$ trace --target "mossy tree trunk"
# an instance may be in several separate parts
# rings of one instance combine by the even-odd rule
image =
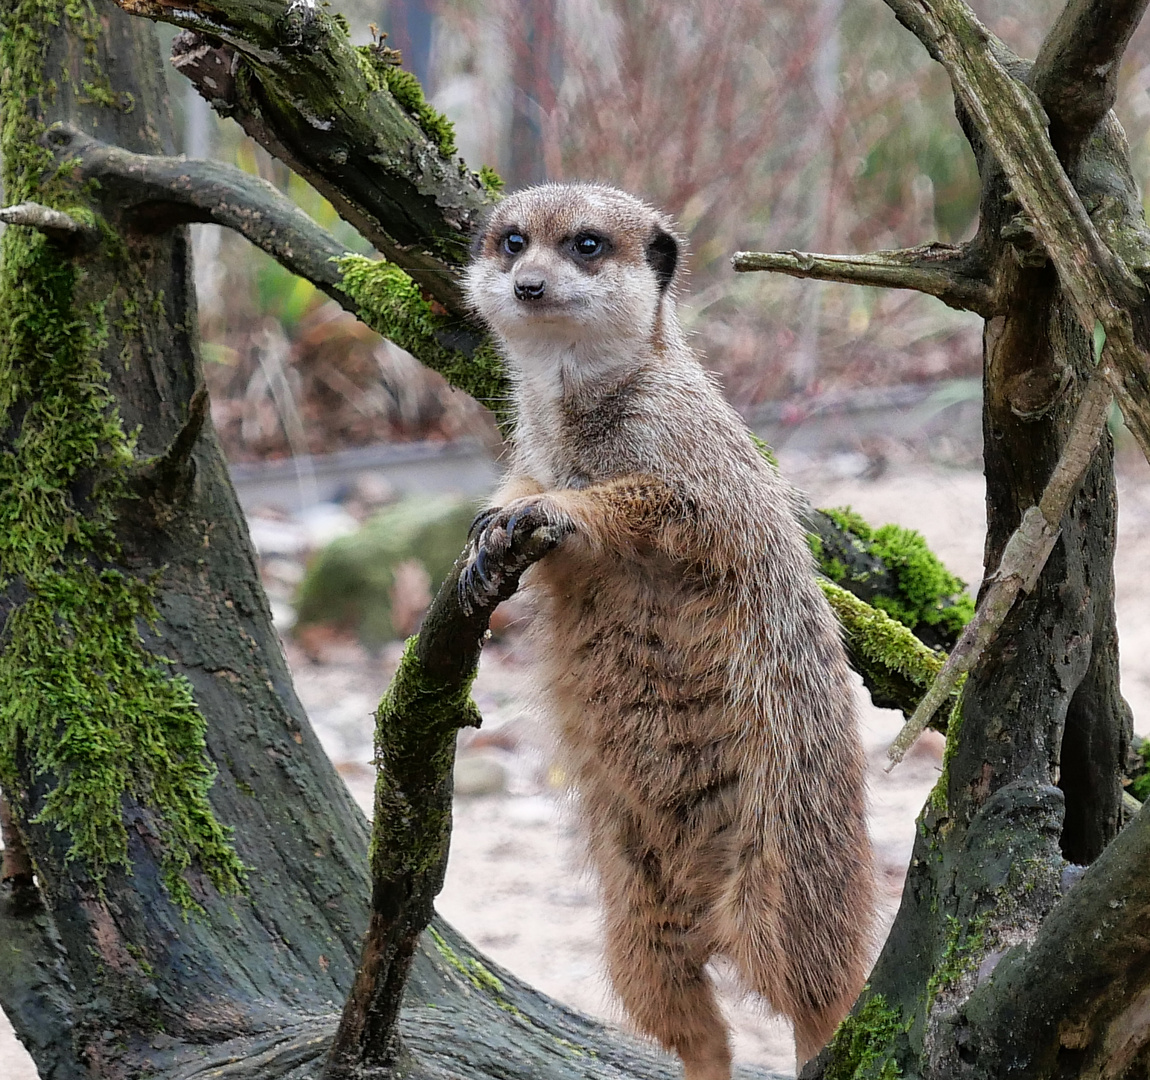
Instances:
[[[1150,1030],[1143,1011],[1150,975],[1145,928],[1150,908],[1143,858],[1150,828],[1146,811],[1124,826],[1121,780],[1131,733],[1131,716],[1119,690],[1113,571],[1116,506],[1111,438],[1106,429],[1056,529],[1058,537],[1034,586],[1022,594],[970,672],[950,725],[943,773],[922,814],[898,918],[854,1014],[804,1077],[1139,1077],[1150,1067]],[[1034,63],[1019,60],[956,0],[921,3],[887,2],[951,74],[960,123],[976,155],[982,184],[979,234],[961,249],[882,254],[883,268],[903,262],[902,285],[929,291],[984,314],[984,435],[988,522],[985,561],[993,575],[1028,510],[1038,506],[1067,446],[1079,403],[1111,362],[1103,327],[1120,327],[1124,350],[1119,398],[1136,433],[1147,402],[1137,387],[1150,371],[1146,266],[1150,247],[1121,129],[1109,113],[1121,53],[1146,4],[1070,1]],[[945,267],[954,276],[944,293],[922,275],[927,265],[932,276]],[[1108,299],[1095,309],[1082,299],[1100,278]],[[852,280],[865,281],[873,263],[853,261]],[[825,263],[809,276],[845,276]]]
[[[345,1010],[328,1076],[669,1076],[670,1061],[562,1009],[493,967],[442,924],[420,938],[445,857],[452,728],[475,719],[464,693],[483,625],[449,591],[438,600],[433,633],[467,661],[453,666],[424,638],[379,712],[378,830],[369,878],[366,826],[318,746],[295,699],[200,388],[183,221],[216,219],[238,228],[476,395],[500,398],[503,376],[480,334],[462,320],[454,268],[494,183],[452,160],[450,132],[382,49],[353,50],[340,23],[311,0],[122,1],[125,8],[185,26],[176,62],[223,111],[320,188],[394,264],[331,259],[331,241],[293,218],[292,244],[254,223],[249,209],[290,217],[265,190],[206,197],[192,166],[172,177],[154,155],[169,149],[155,47],[147,26],[104,4],[0,0],[5,202],[36,202],[63,215],[24,210],[9,217],[0,276],[1,581],[0,782],[11,811],[2,822],[10,849],[0,893],[0,998],[45,1076],[311,1077],[319,1074]],[[946,773],[925,812],[898,926],[857,1012],[811,1075],[1056,1076],[1081,1063],[1114,1077],[1146,1058],[1122,995],[1139,1000],[1147,981],[1145,857],[1150,821],[1144,813],[1120,835],[1120,771],[1130,723],[1118,692],[1111,575],[1114,503],[1109,441],[1103,439],[1042,576],[972,673],[949,742]],[[1095,359],[1073,281],[1049,267],[1050,222],[1022,219],[991,129],[1010,109],[964,96],[961,114],[984,177],[980,238],[951,257],[933,248],[862,264],[854,279],[910,284],[987,314],[988,566],[1046,482]],[[1106,115],[1109,72],[1145,3],[1073,1],[1033,74],[971,23],[957,0],[887,1],[941,60],[1001,58],[1019,79],[1030,78],[1054,120],[1055,145],[1106,241],[1136,273],[1150,264],[1123,147]],[[895,626],[837,591],[840,618],[860,617],[856,655],[890,654]],[[880,688],[905,707],[938,663],[917,653]],[[1122,303],[1143,351],[1146,319],[1129,289]],[[1066,861],[1096,863],[1063,898]],[[1128,405],[1146,372],[1124,369]],[[822,263],[797,259],[800,271],[818,277]]]

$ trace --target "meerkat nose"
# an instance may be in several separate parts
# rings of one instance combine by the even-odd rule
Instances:
[[[514,286],[514,292],[517,299],[526,301],[539,299],[544,295],[545,289],[545,283],[542,279],[533,281],[529,280],[525,281],[517,281]]]

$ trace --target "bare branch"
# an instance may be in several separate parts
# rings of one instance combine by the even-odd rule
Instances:
[[[1117,94],[1118,76],[1122,55],[1150,0],[1070,0],[1044,41],[1034,65],[1030,82],[1050,120],[1050,139],[1064,165],[1070,169],[1091,134],[1113,106]]]
[[[764,270],[778,272],[797,277],[873,286],[909,289],[933,295],[955,309],[976,311],[988,319],[993,313],[993,298],[991,289],[982,274],[969,245],[956,246],[934,243],[918,247],[853,256],[812,254],[795,251],[783,252],[736,252],[732,258],[733,268],[739,272]]]
[[[48,235],[60,238],[82,235],[94,235],[95,230],[65,212],[33,202],[23,202],[12,206],[0,208],[0,223],[31,227]]]
[[[117,211],[125,216],[127,226],[152,233],[188,222],[209,222],[234,229],[294,273],[306,279],[360,319],[499,413],[501,399],[499,361],[484,345],[487,336],[481,329],[458,318],[434,313],[403,270],[391,264],[357,259],[357,268],[349,273],[345,246],[266,181],[221,163],[135,154],[97,140],[67,125],[57,125],[48,132],[47,139],[59,156],[75,162],[79,177],[99,180],[104,190],[115,194]],[[376,289],[386,296],[367,296],[373,290],[356,288],[352,282],[371,278],[371,271],[407,286]]]
[[[131,227],[156,232],[188,222],[212,223],[234,229],[294,273],[307,279],[352,311],[356,310],[338,284],[342,277],[333,260],[347,254],[346,246],[317,224],[266,180],[214,161],[190,161],[180,158],[136,154],[92,138],[72,126],[56,125],[48,134],[48,141],[59,156],[75,160],[79,177],[113,185]]]
[[[961,677],[970,670],[997,633],[1020,592],[1031,592],[1059,535],[1062,520],[1080,484],[1106,424],[1112,397],[1109,366],[1105,353],[1099,367],[1086,387],[1065,447],[1037,506],[1030,508],[1007,543],[996,571],[987,578],[987,586],[976,612],[930,688],[887,751],[892,766],[898,763],[924,730],[939,707],[952,695]]]

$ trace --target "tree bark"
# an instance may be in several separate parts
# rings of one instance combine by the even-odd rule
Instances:
[[[1121,880],[1134,872],[1135,829],[1115,842],[1121,823],[1121,776],[1131,720],[1118,686],[1112,567],[1116,506],[1110,437],[1106,431],[1059,527],[1059,537],[1032,591],[1018,601],[971,671],[949,733],[943,775],[923,812],[898,918],[864,995],[838,1037],[803,1076],[833,1076],[862,1046],[872,1065],[924,1077],[1138,1075],[1125,1070],[1145,1059],[1149,1032],[1134,1029],[1130,1001],[1140,1001],[1148,980],[1145,938],[1135,943],[1099,905],[1141,913],[1150,890]],[[1036,181],[1028,192],[1008,184],[1003,158],[1010,102],[983,96],[977,116],[970,109],[971,87],[992,81],[954,42],[975,22],[961,4],[913,5],[891,0],[891,6],[953,74],[960,119],[975,149],[983,185],[979,234],[970,246],[983,253],[995,303],[984,334],[984,436],[988,518],[986,565],[992,571],[1027,510],[1037,505],[1063,451],[1074,412],[1096,364],[1083,302],[1089,274],[1044,245],[1048,235],[1071,236],[1045,214],[1047,192],[1058,186],[1031,161]],[[1096,116],[1077,160],[1068,131],[1087,122],[1080,113],[1063,121],[1055,108],[1051,129],[1088,210],[1102,207],[1088,189],[1099,181],[1118,193],[1110,202],[1126,236],[1144,234],[1144,224],[1130,221],[1125,148],[1102,113]],[[1083,5],[1071,3],[1033,72],[985,34],[979,41],[1017,76],[1042,76],[1044,58],[1102,54],[1115,69],[1136,12],[1127,10],[1125,29],[1081,18]],[[1128,362],[1146,348],[1144,294],[1137,286],[1116,302],[1116,317],[1134,328]],[[1116,278],[1132,281],[1146,258],[1136,244],[1109,247],[1100,265],[1125,261]],[[1067,18],[1092,38],[1067,45]],[[1078,886],[1065,867],[1095,862]],[[1078,948],[1091,952],[1088,969],[1072,960]],[[1115,946],[1090,950],[1090,937]],[[1056,103],[1052,82],[1042,100]]]
[[[18,862],[0,885],[0,1000],[44,1077],[315,1077],[322,1067],[353,981],[371,899],[366,823],[315,738],[295,695],[259,580],[253,552],[206,409],[198,358],[186,231],[147,220],[128,186],[59,178],[47,152],[50,125],[59,121],[137,153],[172,151],[152,28],[102,3],[88,10],[9,0],[3,6],[1,100],[6,195],[53,212],[6,228],[0,266],[0,429],[6,521],[16,522],[0,544],[2,595],[0,754],[11,832],[36,869],[34,886]],[[405,1075],[432,1077],[671,1076],[670,1059],[547,1000],[480,956],[446,925],[436,923],[414,951],[400,1020]],[[64,781],[101,763],[105,742],[118,744],[129,786],[82,794],[107,798],[124,831],[124,850],[83,844],[85,822],[57,797]],[[59,770],[43,770],[24,708],[71,694],[100,703],[100,743],[73,744],[71,722],[92,718],[61,712],[53,721],[63,739]],[[28,614],[51,604],[44,588],[64,582],[99,585],[106,603],[71,594],[42,633],[62,635],[82,659],[29,671]],[[131,765],[156,751],[156,737],[177,731],[183,740],[164,745],[174,767],[214,781],[190,826],[161,777],[133,774]],[[136,668],[84,670],[93,641]],[[52,427],[59,416],[88,424],[100,437],[78,443],[74,427]],[[30,520],[13,512],[38,507],[42,496],[61,512]],[[158,729],[148,689],[173,700]],[[50,434],[74,440],[58,454]],[[54,213],[80,224],[75,238]],[[189,827],[183,848],[171,823]]]

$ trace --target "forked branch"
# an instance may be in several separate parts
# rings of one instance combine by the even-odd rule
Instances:
[[[1150,360],[1145,341],[1135,339],[1133,310],[1143,307],[1148,297],[1141,281],[1100,237],[1047,136],[1047,118],[1033,92],[1005,69],[1000,59],[1006,48],[981,24],[963,0],[886,0],[887,4],[947,70],[957,98],[998,163],[1059,276],[1060,283],[1087,333],[1102,323],[1112,364],[1108,377],[1128,425],[1150,461]]]
[[[454,269],[466,258],[469,235],[493,198],[476,176],[456,159],[449,123],[427,106],[413,77],[395,67],[394,58],[370,47],[354,48],[344,23],[318,3],[285,3],[281,0],[114,0],[123,10],[191,30],[173,43],[173,60],[217,111],[236,120],[253,138],[314,186],[383,256],[406,269],[425,291],[454,313],[464,313]]]
[[[1070,169],[1092,133],[1114,104],[1122,55],[1150,0],[1070,0],[1044,41],[1034,65],[1030,82],[1050,121],[1050,139],[1064,166]]]
[[[47,140],[61,159],[74,162],[78,178],[99,180],[104,190],[115,193],[117,210],[128,227],[154,233],[187,222],[213,223],[235,230],[298,276],[306,279],[360,319],[498,413],[504,396],[502,370],[480,327],[434,310],[405,270],[393,264],[352,255],[336,237],[318,225],[272,185],[226,164],[130,153],[62,124],[49,130]]]

